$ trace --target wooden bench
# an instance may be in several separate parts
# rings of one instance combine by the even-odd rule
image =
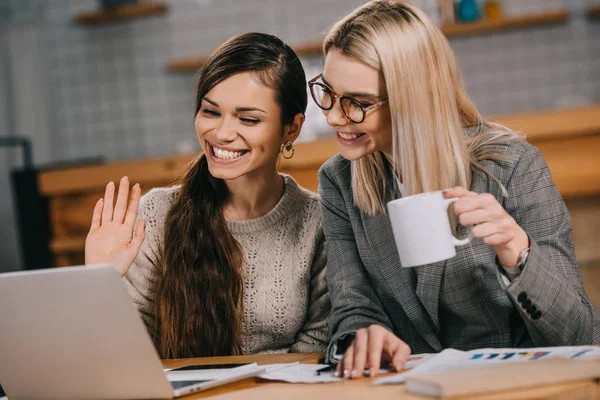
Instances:
[[[49,245],[53,266],[75,265],[83,263],[83,248],[94,204],[102,195],[106,183],[111,180],[116,182],[123,176],[128,176],[131,182],[139,182],[144,192],[154,187],[170,185],[176,182],[193,156],[189,155],[130,161],[42,172],[38,174],[39,193],[47,200],[50,231]],[[546,159],[556,184],[565,199],[587,198],[600,195],[600,105],[588,107],[490,118],[511,128],[526,133],[529,141],[538,147]],[[324,161],[337,153],[337,142],[334,137],[297,145],[294,159],[281,161],[281,171],[291,174],[304,187],[316,191],[318,186],[317,171]]]

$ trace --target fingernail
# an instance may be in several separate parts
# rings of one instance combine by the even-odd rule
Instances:
[[[350,374],[349,370],[345,369],[343,374],[344,376],[344,378],[348,378]]]
[[[121,179],[124,180],[128,180],[128,178],[129,177],[125,176]]]
[[[140,187],[139,183],[136,183],[134,186],[134,188],[139,187]]]
[[[103,198],[101,198],[97,201],[99,202],[103,202]]]
[[[338,377],[342,376],[341,375],[340,371],[338,370],[335,371],[335,376]]]
[[[115,182],[111,181],[107,184],[107,186],[112,185],[114,185],[114,183]]]
[[[397,363],[395,366],[396,371],[400,371],[403,367],[402,363]]]
[[[351,375],[352,378],[355,378],[357,376],[357,372],[354,368],[354,370],[352,370]]]

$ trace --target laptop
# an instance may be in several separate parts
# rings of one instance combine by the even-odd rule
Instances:
[[[109,265],[98,266],[72,267],[0,274],[0,384],[10,400],[27,399],[149,399],[178,397],[261,374],[265,370],[253,364],[227,369],[178,372],[171,376],[163,367],[155,348],[118,272]]]

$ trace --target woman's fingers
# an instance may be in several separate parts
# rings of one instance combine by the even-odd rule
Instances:
[[[392,367],[398,372],[402,370],[406,364],[410,355],[410,347],[400,339],[396,338],[397,340],[389,344],[389,353],[392,357]]]
[[[136,183],[131,190],[129,198],[129,203],[127,207],[127,211],[125,217],[124,224],[133,227],[138,214],[138,210],[140,202],[141,194],[141,190],[140,185]]]
[[[499,224],[491,222],[486,222],[475,226],[472,229],[472,233],[474,237],[485,239],[486,237],[500,233],[502,233],[502,228]]]
[[[354,362],[352,367],[350,371],[350,377],[355,378],[362,377],[363,375],[367,357],[368,343],[369,337],[368,333],[366,329],[361,329],[356,332],[355,339],[353,343],[354,351]]]
[[[456,187],[448,189],[442,191],[444,197],[447,198],[460,198],[462,197],[476,195],[476,193],[459,186]]]
[[[118,193],[113,216],[113,221],[119,224],[123,223],[124,218],[127,208],[127,200],[129,192],[129,182],[128,177],[124,176],[121,180],[119,184]]]
[[[107,185],[105,191],[101,224],[105,224],[112,221],[113,211],[113,204],[115,187],[114,182],[110,181]]]
[[[101,224],[103,205],[103,200],[101,197],[97,202],[95,206],[93,211],[92,220],[90,228],[90,231],[94,231],[100,228]]]
[[[342,363],[342,368],[340,371],[340,376],[343,376],[345,378],[349,378],[350,376],[350,371],[352,370],[354,362],[354,343],[352,343],[348,348],[345,353],[343,359],[340,363],[341,365]]]
[[[135,251],[135,255],[138,256],[137,255],[145,237],[145,220],[141,219],[138,223],[136,227],[134,235],[130,243],[131,249]]]
[[[370,376],[372,377],[376,375],[380,369],[384,338],[386,334],[390,332],[381,327],[372,325],[369,329],[368,354],[368,360],[370,371]]]
[[[480,224],[486,222],[490,219],[490,212],[485,209],[476,209],[472,211],[465,212],[459,215],[459,223],[464,226],[475,225]]]

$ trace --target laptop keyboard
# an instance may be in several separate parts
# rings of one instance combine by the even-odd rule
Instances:
[[[170,382],[174,390],[175,390],[179,389],[198,384],[210,381],[208,380],[192,380],[188,381],[172,381]]]

